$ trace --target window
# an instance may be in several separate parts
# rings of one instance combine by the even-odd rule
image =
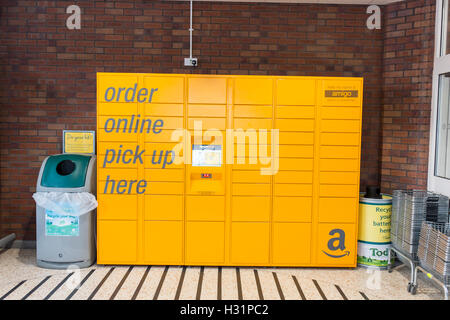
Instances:
[[[450,102],[450,73],[439,75],[438,109],[437,112],[436,139],[435,170],[435,175],[442,178],[450,179],[450,141],[449,137],[450,131],[450,114],[449,110]]]
[[[439,26],[438,30],[440,29],[441,40],[441,45],[440,56],[444,56],[445,55],[450,54],[450,39],[448,39],[450,25],[448,22],[449,16],[449,12],[450,8],[448,4],[449,0],[442,0],[441,10],[442,12],[440,22],[441,20],[441,26]]]
[[[449,0],[437,0],[436,5],[435,54],[433,74],[433,92],[430,137],[429,169],[428,176],[428,188],[429,190],[450,196],[450,20],[450,9]]]

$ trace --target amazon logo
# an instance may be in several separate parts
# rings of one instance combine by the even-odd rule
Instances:
[[[341,258],[350,255],[350,251],[346,250],[345,243],[345,232],[341,229],[334,229],[329,232],[329,236],[333,236],[329,240],[327,245],[328,249],[332,253],[321,250],[324,254],[332,258]]]

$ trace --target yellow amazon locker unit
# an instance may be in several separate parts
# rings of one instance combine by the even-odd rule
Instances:
[[[359,189],[360,147],[363,79],[357,78],[156,74],[97,73],[98,216],[98,264],[257,266],[300,266],[355,267]]]

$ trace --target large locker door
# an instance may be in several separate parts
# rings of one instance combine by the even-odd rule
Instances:
[[[225,209],[226,205],[225,200],[226,187],[225,142],[226,119],[227,81],[225,77],[192,76],[187,79],[187,127],[190,136],[187,140],[187,152],[190,152],[189,162],[186,166],[186,194],[185,217],[186,221],[185,250],[186,264],[195,265],[225,265],[225,222],[226,216]]]
[[[251,264],[259,265],[270,264],[271,221],[272,217],[272,175],[261,175],[261,168],[268,167],[271,154],[271,137],[270,132],[273,127],[273,92],[274,80],[270,78],[247,78],[234,78],[234,87],[232,121],[233,129],[236,135],[242,134],[236,138],[234,149],[234,163],[231,167],[231,223],[230,246],[230,264],[246,265]],[[267,134],[261,134],[262,130],[266,130]]]
[[[356,262],[356,233],[358,214],[359,186],[360,153],[361,117],[361,100],[362,88],[360,80],[343,80],[325,80],[321,81],[320,103],[318,115],[318,129],[317,160],[319,164],[317,179],[317,224],[316,228],[317,250],[317,264],[327,266],[354,266]]]
[[[97,127],[97,198],[98,202],[97,215],[97,250],[98,254],[97,261],[102,264],[133,264],[138,262],[138,237],[137,233],[138,221],[138,197],[135,191],[122,187],[124,182],[129,179],[138,180],[138,172],[137,165],[132,163],[124,163],[123,159],[117,160],[116,154],[118,150],[130,150],[130,157],[132,157],[139,142],[137,133],[127,133],[132,117],[136,117],[139,111],[137,103],[132,101],[126,102],[124,91],[119,95],[117,88],[122,87],[127,88],[134,87],[138,82],[138,75],[106,75],[98,80]]]
[[[316,110],[316,79],[296,79],[282,78],[277,80],[276,104],[274,105],[275,117],[275,128],[280,130],[280,144],[279,148],[280,164],[279,172],[274,175],[273,216],[273,237],[272,241],[273,255],[273,263],[277,265],[308,265],[311,261],[310,253],[311,249],[311,228],[313,185],[314,133],[316,122],[315,118]]]
[[[141,142],[145,150],[144,161],[141,173],[147,182],[147,186],[142,202],[143,211],[141,227],[143,231],[141,238],[143,263],[165,265],[163,264],[179,265],[184,263],[184,240],[185,172],[182,162],[184,155],[183,150],[178,147],[183,146],[185,123],[185,76],[181,75],[168,76],[162,75],[143,75],[143,87],[159,89],[154,93],[151,102],[147,101],[141,105],[144,120],[149,121],[154,124],[158,124],[157,130],[144,130],[141,134]]]

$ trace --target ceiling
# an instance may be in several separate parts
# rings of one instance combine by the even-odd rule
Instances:
[[[196,1],[221,2],[249,2],[272,3],[306,3],[315,4],[313,3],[320,4],[347,4],[368,5],[372,4],[383,5],[391,3],[403,1],[405,0],[193,0]],[[189,1],[187,0],[175,0],[178,1]]]

